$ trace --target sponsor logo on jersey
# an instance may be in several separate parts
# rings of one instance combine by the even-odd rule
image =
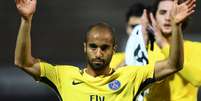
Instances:
[[[84,82],[80,81],[73,80],[72,83],[72,85],[77,85],[82,83]]]

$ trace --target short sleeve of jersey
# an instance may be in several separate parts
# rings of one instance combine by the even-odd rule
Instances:
[[[138,72],[137,70],[136,81],[135,79],[136,82],[134,86],[134,89],[138,89],[138,91],[137,92],[133,92],[135,93],[133,94],[140,95],[138,94],[145,90],[149,87],[150,87],[151,84],[156,81],[154,77],[154,71],[153,67],[148,67],[146,68],[139,68]]]
[[[54,85],[58,86],[59,84],[59,79],[58,68],[57,67],[45,62],[40,62],[40,71],[41,73],[40,78],[45,78],[52,82]]]
[[[126,71],[127,75],[127,79],[129,77],[131,81],[132,88],[130,89],[134,89],[133,91],[134,95],[137,95],[148,87],[149,87],[149,85],[153,83],[154,81],[155,83],[154,74],[154,68],[152,67],[148,67],[151,65],[147,65],[142,67],[139,66],[135,67],[131,66],[127,67],[131,69],[130,70],[126,70],[127,72]]]
[[[135,91],[141,91],[150,84],[154,82],[155,81],[154,76],[154,68],[152,67],[149,66],[151,65],[147,65],[142,67],[140,66],[129,66],[125,67],[124,73],[126,73],[126,75],[127,75],[125,79],[128,78],[130,78],[132,87],[134,86],[135,92],[134,90],[135,95],[137,92]]]
[[[152,79],[154,78],[154,67],[150,67],[150,65],[146,65],[145,67],[140,67],[137,69],[136,76],[136,80],[141,82],[145,82],[145,80]],[[134,66],[134,68],[135,68],[135,67]]]
[[[122,52],[123,53],[120,52],[118,53],[116,53],[114,54],[110,63],[110,67],[113,68],[117,68],[119,66],[123,63],[124,63],[125,58],[125,54]]]

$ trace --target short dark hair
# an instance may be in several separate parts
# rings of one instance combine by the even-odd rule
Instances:
[[[116,40],[114,34],[115,33],[114,28],[113,28],[108,24],[104,22],[101,22],[94,24],[90,26],[89,27],[86,33],[85,40],[86,43],[88,41],[88,37],[92,30],[97,29],[104,29],[108,31],[108,33],[109,31],[112,37],[113,45],[114,47],[116,44]]]
[[[156,15],[156,13],[158,9],[159,3],[162,1],[175,1],[173,0],[153,0],[153,3],[151,7],[151,12],[152,12],[155,17]],[[183,30],[187,27],[189,19],[188,18],[183,22],[182,26],[182,30]],[[187,0],[178,0],[179,4],[180,4],[186,1]]]
[[[144,8],[145,9],[147,9],[146,5],[142,4],[144,3],[138,2],[133,4],[129,7],[129,8],[126,14],[126,22],[128,22],[131,16],[132,18],[132,16],[141,17],[142,16]]]

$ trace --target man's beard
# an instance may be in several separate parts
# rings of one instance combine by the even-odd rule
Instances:
[[[162,33],[162,35],[166,38],[168,38],[172,36],[172,33]]]
[[[113,56],[106,58],[108,59],[102,59],[98,58],[94,59],[89,59],[88,55],[87,57],[87,61],[91,68],[95,70],[102,70],[108,67],[111,61],[112,57]],[[100,63],[99,64],[99,62],[100,62]]]
[[[94,63],[93,60],[91,61],[88,60],[88,62],[90,66],[91,67],[95,70],[100,70],[106,68],[108,66],[108,62],[107,64],[104,60],[99,60],[103,63]]]

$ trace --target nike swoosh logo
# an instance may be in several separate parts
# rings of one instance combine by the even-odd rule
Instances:
[[[77,85],[83,83],[85,82],[79,81],[74,81],[73,79],[72,85]]]

